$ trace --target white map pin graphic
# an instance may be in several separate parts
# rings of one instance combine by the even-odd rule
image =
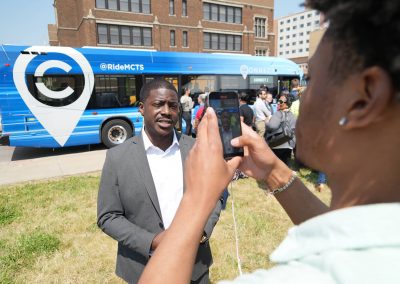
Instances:
[[[246,79],[248,74],[248,66],[246,65],[241,65],[240,68],[240,72],[243,78]]]
[[[82,114],[86,107],[91,95],[93,88],[94,77],[92,69],[86,58],[80,53],[74,49],[67,47],[33,46],[24,51],[37,51],[49,53],[59,53],[67,55],[75,61],[81,68],[85,81],[84,87],[82,93],[78,99],[69,105],[58,107],[54,107],[46,105],[35,99],[29,90],[26,84],[25,75],[28,64],[38,55],[35,54],[21,54],[17,59],[13,71],[13,77],[15,85],[22,98],[28,107],[41,124],[60,145],[64,146],[80,119]],[[67,73],[73,68],[66,63],[58,60],[50,60],[42,63],[38,66],[35,72],[35,76],[42,76],[49,68],[58,68],[63,70]],[[55,99],[61,99],[67,97],[75,91],[69,86],[63,90],[57,92],[50,90],[42,83],[36,83],[38,90],[45,96]]]

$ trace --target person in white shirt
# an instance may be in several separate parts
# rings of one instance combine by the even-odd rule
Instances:
[[[160,79],[156,79],[143,86],[140,95],[141,103],[139,109],[144,119],[144,127],[139,135],[129,139],[124,143],[108,151],[103,169],[98,199],[98,225],[107,234],[118,241],[118,248],[116,274],[129,283],[136,283],[151,255],[157,250],[172,222],[185,190],[183,179],[184,168],[183,164],[189,151],[194,143],[194,138],[174,132],[174,127],[178,119],[179,105],[177,92],[172,84]],[[214,209],[203,229],[202,235],[196,241],[202,244],[198,247],[197,260],[192,263],[193,272],[190,277],[191,283],[209,283],[209,268],[212,263],[212,257],[208,240],[218,220],[223,200],[219,200],[214,203]]]
[[[268,109],[266,101],[267,95],[268,90],[264,88],[259,90],[258,96],[254,104],[255,118],[255,124],[256,130],[260,137],[264,137],[266,130],[266,124],[269,120],[271,117],[272,113],[270,109]]]
[[[192,98],[191,99],[190,94],[191,92],[189,87],[185,87],[185,91],[183,95],[181,96],[180,101],[182,108],[182,116],[185,121],[186,125],[186,129],[185,134],[190,136],[192,131],[192,127],[191,120],[192,116],[191,112],[194,105]]]
[[[185,283],[191,270],[190,266],[198,244],[192,240],[201,235],[202,227],[212,209],[212,204],[230,181],[237,167],[251,177],[266,183],[268,190],[284,208],[296,226],[290,229],[286,238],[270,257],[278,264],[270,270],[264,269],[238,277],[233,283],[345,283],[380,283],[391,284],[400,283],[400,155],[399,151],[400,145],[400,1],[382,0],[306,0],[304,5],[311,10],[316,9],[322,13],[329,24],[314,54],[309,61],[307,89],[301,98],[300,111],[296,126],[297,156],[307,166],[326,173],[329,178],[332,197],[328,206],[321,202],[284,163],[278,160],[262,139],[242,123],[243,136],[232,140],[232,146],[245,146],[245,157],[236,157],[227,162],[222,159],[222,142],[216,138],[218,131],[216,114],[209,108],[200,125],[198,139],[186,162],[185,181],[190,182],[168,233],[143,275],[142,283],[155,283],[162,278],[162,283]],[[172,242],[175,257],[164,260]],[[175,241],[184,229],[186,237]],[[172,274],[167,271],[179,269],[179,273]]]

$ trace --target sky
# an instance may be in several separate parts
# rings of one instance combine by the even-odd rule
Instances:
[[[47,25],[55,23],[54,9],[52,5],[55,0],[7,0],[2,3],[0,11],[0,26],[2,27],[0,30],[0,44],[31,45],[48,45],[48,32]],[[305,1],[303,0],[275,0],[275,13],[274,17],[276,18],[303,11],[305,8],[298,6]]]

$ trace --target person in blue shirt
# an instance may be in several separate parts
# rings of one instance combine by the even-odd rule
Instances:
[[[204,225],[216,201],[238,168],[249,176],[266,183],[268,190],[283,207],[295,225],[270,257],[276,264],[272,269],[261,269],[237,278],[233,283],[386,283],[400,283],[400,177],[399,173],[400,155],[400,1],[384,0],[305,0],[306,6],[322,12],[329,25],[309,64],[307,88],[301,98],[300,111],[296,126],[297,156],[305,165],[327,174],[333,197],[328,205],[323,204],[282,161],[276,157],[261,138],[246,125],[242,123],[243,135],[230,141],[233,147],[244,146],[246,155],[225,161],[222,156],[222,144],[218,137],[217,118],[212,109],[208,110],[199,127],[199,136],[186,161],[184,179],[188,186],[171,226],[142,276],[141,283],[188,283],[195,256]]]

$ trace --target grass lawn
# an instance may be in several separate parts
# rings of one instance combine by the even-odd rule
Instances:
[[[96,223],[96,203],[99,180],[99,174],[92,174],[39,182],[35,182],[9,186],[0,186],[0,283],[124,283],[114,274],[116,253],[116,242],[98,229]],[[271,267],[268,256],[285,236],[287,230],[292,224],[282,209],[273,197],[265,195],[253,179],[242,179],[229,185],[230,196],[226,209],[221,214],[220,220],[213,232],[211,243],[214,259],[214,264],[211,269],[211,278],[213,282],[223,279],[234,279],[238,274],[231,200],[234,201],[239,243],[239,252],[243,272],[250,272],[259,267]],[[303,168],[300,172],[302,179],[311,187],[317,175]],[[318,194],[327,203],[330,198],[330,191],[326,191]]]

